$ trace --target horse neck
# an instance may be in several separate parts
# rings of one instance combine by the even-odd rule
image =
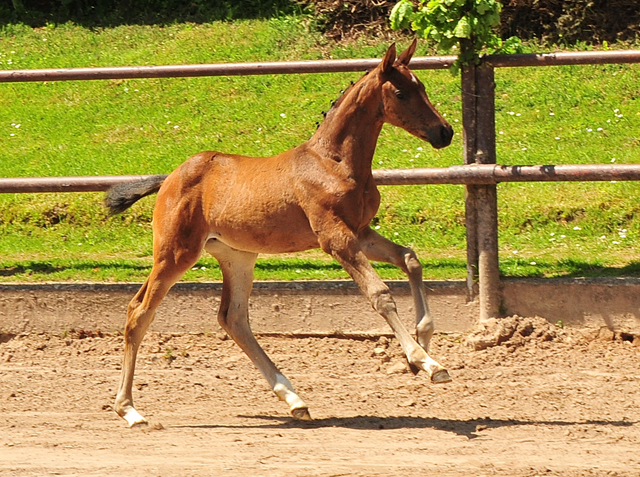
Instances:
[[[352,177],[359,177],[371,175],[371,166],[377,142],[383,123],[381,107],[382,103],[381,89],[378,78],[374,77],[374,73],[370,73],[352,87],[341,97],[327,114],[325,119],[316,132],[309,141],[309,146],[322,156],[340,162],[342,167],[346,168]]]

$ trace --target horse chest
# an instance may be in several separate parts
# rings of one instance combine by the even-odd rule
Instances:
[[[373,181],[368,182],[363,186],[358,186],[346,188],[340,191],[334,191],[331,198],[327,201],[328,208],[351,228],[357,230],[368,225],[376,214],[380,204],[380,194]]]

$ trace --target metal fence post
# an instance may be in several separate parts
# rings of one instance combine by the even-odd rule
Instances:
[[[465,197],[465,218],[467,245],[467,292],[469,302],[479,295],[481,321],[499,315],[501,300],[498,252],[497,217],[497,190],[495,185],[467,185]],[[463,66],[461,74],[464,155],[464,164],[496,164],[495,131],[495,86],[493,66],[485,62],[477,65],[473,61]],[[471,43],[460,45],[464,49],[471,49]]]
[[[476,101],[477,97],[476,88],[476,66],[473,62],[463,66],[461,73],[462,105],[462,112],[464,159],[464,165],[474,164],[476,153],[477,124],[476,115],[477,110]],[[467,301],[472,301],[477,297],[478,267],[478,246],[476,201],[477,203],[477,185],[467,184],[465,188],[465,221],[467,249]]]
[[[480,321],[495,317],[500,314],[501,292],[498,251],[497,192],[496,185],[480,185],[478,189],[476,208],[477,219],[479,292],[480,302]],[[494,68],[490,64],[482,63],[476,69],[476,91],[477,95],[476,108],[476,164],[496,164],[495,127],[495,91]]]

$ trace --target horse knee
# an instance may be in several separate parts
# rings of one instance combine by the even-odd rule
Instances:
[[[384,316],[386,316],[390,313],[397,313],[397,307],[395,302],[389,290],[384,290],[373,295],[372,304],[374,309],[379,313]]]
[[[413,250],[406,248],[404,255],[404,260],[407,274],[412,275],[418,273],[422,274],[422,267],[416,254]]]

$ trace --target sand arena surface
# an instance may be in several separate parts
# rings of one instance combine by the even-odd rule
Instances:
[[[286,405],[277,400],[261,376],[233,342],[221,334],[201,335],[148,333],[139,354],[134,393],[136,408],[151,422],[147,428],[131,429],[111,409],[118,382],[123,342],[122,336],[91,331],[0,337],[0,475],[257,476],[489,476],[639,476],[640,467],[640,338],[595,330],[559,329],[540,320],[520,320],[513,325],[466,334],[438,335],[434,340],[430,354],[449,369],[454,382],[440,386],[430,384],[424,374],[410,374],[395,339],[369,339],[259,337],[260,341],[309,406],[314,422],[296,422],[288,416]]]

